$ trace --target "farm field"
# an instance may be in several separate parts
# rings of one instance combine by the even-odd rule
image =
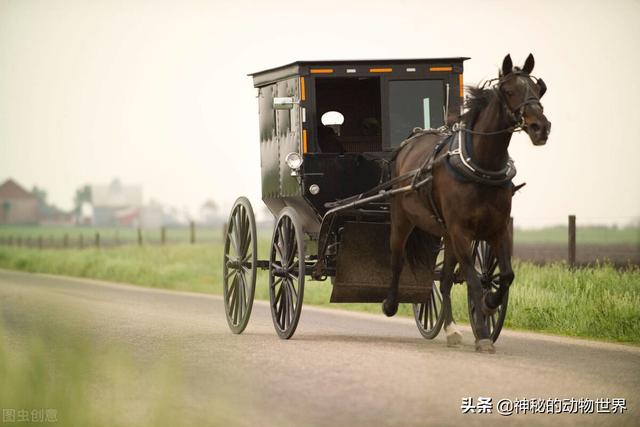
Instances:
[[[52,248],[96,246],[96,235],[99,234],[99,245],[105,247],[129,244],[138,244],[138,230],[134,228],[92,227],[49,227],[43,226],[9,227],[0,227],[0,245]],[[577,228],[576,239],[577,246],[576,261],[578,265],[587,265],[599,262],[608,262],[618,267],[624,267],[630,264],[640,265],[640,227],[622,227],[585,226]],[[568,232],[566,226],[557,226],[538,229],[514,229],[514,258],[538,264],[566,261]],[[215,244],[220,241],[222,233],[222,225],[215,227],[195,226],[195,242]],[[166,244],[177,244],[190,242],[191,234],[189,227],[167,227],[164,236]],[[140,229],[142,244],[158,245],[162,243],[162,229]],[[258,233],[268,239],[271,234],[271,224],[262,224]]]
[[[608,264],[572,269],[561,263],[553,263],[543,266],[521,261],[515,261],[516,278],[510,294],[509,311],[505,324],[507,328],[528,330],[640,344],[640,268],[636,266],[620,269]],[[222,246],[219,239],[217,243],[203,244],[148,245],[140,247],[136,245],[125,245],[117,247],[58,250],[0,246],[0,268],[34,272],[94,278],[160,288],[221,294]],[[307,281],[305,291],[305,304],[328,305],[331,287],[328,282]],[[454,317],[462,323],[468,322],[466,295],[464,286],[454,286],[453,295]],[[267,278],[265,273],[259,272],[255,298],[268,299]],[[379,304],[340,304],[333,307],[379,313]],[[262,258],[268,253],[269,239],[264,234],[259,243],[259,253]],[[402,316],[412,316],[410,305],[403,305],[399,312]]]
[[[85,226],[77,227],[33,226],[0,226],[0,238],[19,237],[23,239],[31,238],[34,242],[39,237],[43,238],[45,243],[53,239],[59,242],[66,233],[72,241],[82,234],[88,242],[96,233],[100,233],[103,241],[108,242],[118,240],[122,243],[137,242],[137,228],[95,227]],[[640,226],[615,227],[599,226],[577,226],[577,245],[594,245],[598,246],[617,245],[627,245],[640,247]],[[562,225],[535,229],[528,229],[514,228],[514,244],[535,245],[567,245],[568,228]],[[196,225],[196,236],[198,240],[211,241],[221,238],[222,227],[215,227]],[[166,227],[167,242],[184,242],[189,240],[190,234],[189,227]],[[161,229],[142,229],[144,241],[159,243],[161,234]],[[270,235],[271,229],[271,224],[264,224],[260,231],[264,235]]]

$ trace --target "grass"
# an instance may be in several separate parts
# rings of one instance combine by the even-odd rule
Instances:
[[[137,232],[136,228],[96,227],[9,226],[0,226],[0,238],[31,239],[32,245],[36,244],[38,237],[42,237],[45,246],[53,239],[54,243],[61,245],[64,234],[68,235],[70,246],[77,246],[80,234],[82,235],[86,246],[92,245],[97,232],[101,233],[101,241],[106,243],[115,241],[137,243]],[[620,244],[640,246],[640,226],[615,227],[601,226],[578,226],[576,234],[577,245],[586,244],[603,245]],[[514,240],[516,244],[543,244],[566,245],[568,238],[568,230],[566,224],[538,229],[525,229],[515,228],[514,233]],[[222,232],[222,227],[205,227],[196,225],[196,240],[203,242],[213,242],[220,239]],[[189,227],[172,227],[166,230],[167,242],[174,243],[188,242],[190,237]],[[148,242],[159,243],[161,236],[161,229],[142,229],[143,241]]]
[[[96,233],[100,234],[101,243],[136,243],[138,239],[137,229],[126,227],[99,227],[83,226],[79,227],[31,226],[0,226],[0,239],[14,238],[14,242],[21,238],[24,245],[30,239],[31,245],[35,246],[38,238],[42,238],[44,245],[50,247],[52,243],[61,247],[65,234],[68,238],[69,246],[77,246],[81,235],[85,246],[93,245]],[[168,243],[184,243],[190,240],[190,227],[166,227],[165,236]],[[202,242],[208,242],[219,240],[222,233],[222,227],[213,227],[196,225],[196,240]],[[159,243],[161,239],[161,229],[153,228],[142,228],[143,241],[147,243]]]
[[[541,266],[520,262],[515,264],[516,279],[511,289],[506,327],[581,337],[640,344],[640,267],[618,270],[607,264],[573,270],[561,263]],[[0,247],[0,268],[101,279],[169,289],[221,294],[222,247],[219,243],[210,245],[130,246],[96,249],[44,250]],[[331,289],[329,282],[317,282],[307,281],[305,289],[305,304],[328,305]],[[466,292],[464,286],[453,286],[453,309],[456,321],[468,322]],[[265,272],[259,272],[256,290],[256,299],[268,299],[267,277]],[[334,307],[379,313],[379,304],[339,304]],[[259,255],[267,254],[268,241],[264,238],[260,240]],[[398,312],[402,315],[412,316],[411,307],[403,304]]]
[[[128,425],[151,426],[172,426],[181,421],[181,415],[175,410],[183,399],[181,369],[175,362],[165,359],[150,366],[143,366],[123,347],[101,344],[87,336],[79,337],[59,326],[53,327],[42,323],[33,323],[25,330],[11,330],[0,327],[0,404],[3,410],[3,419],[12,424],[27,425],[53,424],[67,426],[121,426]],[[140,390],[141,373],[144,373],[145,389]]]

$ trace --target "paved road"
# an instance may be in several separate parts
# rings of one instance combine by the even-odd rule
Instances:
[[[214,417],[225,425],[270,426],[407,426],[508,424],[527,425],[640,425],[640,348],[508,331],[503,331],[495,355],[476,354],[470,330],[465,330],[465,342],[460,348],[447,348],[442,337],[428,342],[420,337],[412,320],[305,307],[296,335],[289,342],[278,339],[273,329],[267,304],[257,301],[249,326],[243,335],[236,336],[228,332],[220,297],[158,290],[88,280],[0,271],[0,309],[8,335],[28,332],[27,324],[41,322],[123,344],[133,349],[138,360],[150,364],[169,351],[181,351],[185,384],[183,392],[191,413],[205,420]],[[461,399],[466,396],[490,396],[496,401],[502,398],[626,398],[628,410],[624,415],[504,415],[461,414]],[[140,381],[144,384],[146,371],[140,370]]]

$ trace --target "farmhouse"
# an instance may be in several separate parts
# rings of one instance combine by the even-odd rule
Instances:
[[[12,179],[9,179],[0,185],[0,224],[5,225],[19,225],[34,224],[38,223],[39,218],[38,209],[38,199]]]
[[[142,190],[140,186],[123,186],[119,180],[115,180],[107,185],[91,185],[91,197],[93,208],[93,223],[97,226],[111,226],[116,225],[131,226],[135,226],[139,225],[142,205]]]

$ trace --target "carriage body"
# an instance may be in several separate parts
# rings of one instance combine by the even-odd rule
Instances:
[[[374,194],[390,180],[390,161],[395,151],[415,128],[438,128],[456,122],[463,110],[463,64],[467,57],[426,59],[333,61],[301,61],[251,74],[254,86],[258,91],[262,199],[276,219],[268,260],[257,260],[255,221],[250,203],[244,198],[238,199],[231,212],[225,245],[224,294],[228,323],[233,332],[240,333],[246,326],[251,311],[257,268],[268,269],[272,318],[276,331],[281,338],[290,338],[296,329],[302,306],[305,277],[310,276],[315,280],[331,279],[333,289],[330,302],[381,302],[387,293],[391,275],[389,239],[389,197]],[[404,269],[399,284],[398,302],[413,303],[419,331],[427,338],[436,337],[442,325],[441,297],[436,284],[439,280],[437,267],[427,273]]]
[[[273,214],[277,215],[284,207],[292,207],[300,214],[305,233],[312,239],[317,238],[323,217],[328,209],[325,204],[364,192],[380,183],[379,159],[389,158],[391,154],[416,126],[436,128],[446,123],[445,110],[456,116],[461,109],[463,63],[466,57],[425,59],[336,61],[311,61],[297,62],[252,74],[254,85],[258,90],[262,179],[262,198]],[[328,112],[339,112],[345,117],[342,126],[324,126],[321,118]],[[303,158],[301,169],[295,172],[287,165],[286,158],[293,151]],[[291,98],[293,102],[288,109],[274,108],[274,98]],[[310,189],[315,185],[319,193],[313,194]]]

